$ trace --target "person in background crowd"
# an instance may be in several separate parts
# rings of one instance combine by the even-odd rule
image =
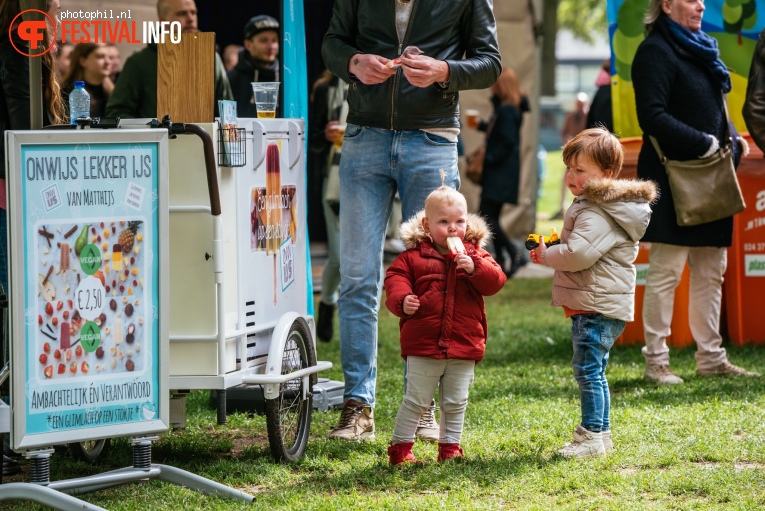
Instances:
[[[353,0],[335,0],[332,20],[322,46],[322,57],[330,71],[349,84],[349,111],[340,166],[340,202],[341,286],[338,304],[341,358],[344,377],[344,408],[330,438],[357,440],[374,438],[374,416],[376,380],[378,288],[381,274],[385,233],[396,191],[401,197],[403,218],[409,219],[422,208],[428,194],[443,184],[456,189],[459,185],[457,162],[457,139],[459,132],[459,90],[487,88],[492,85],[502,70],[491,0],[467,0],[457,3],[434,0],[360,2]],[[439,169],[446,171],[446,180],[442,181]]]
[[[694,226],[679,226],[666,171],[649,137],[654,137],[667,158],[682,161],[710,157],[725,143],[728,129],[733,136],[732,146],[735,166],[747,147],[727,119],[724,94],[731,91],[731,80],[727,67],[720,59],[716,41],[701,30],[704,8],[704,0],[650,0],[644,23],[649,34],[638,48],[633,62],[632,73],[638,120],[643,133],[643,142],[638,161],[638,177],[655,181],[659,186],[660,194],[643,240],[651,244],[643,307],[645,379],[660,384],[680,384],[684,381],[670,369],[666,339],[670,332],[675,292],[687,261],[690,270],[689,313],[690,329],[697,346],[696,361],[698,376],[724,375],[747,376],[756,374],[729,363],[719,330],[722,298],[722,284],[727,262],[727,247],[732,246],[733,216]]]
[[[74,45],[71,43],[64,43],[58,42],[52,52],[55,52],[55,69],[58,81],[62,82],[64,77],[69,71],[71,60],[71,55],[74,49]]]
[[[765,30],[763,30],[760,35],[753,54],[747,86],[745,101],[742,113],[749,133],[757,146],[765,153]]]
[[[234,44],[228,44],[224,49],[222,59],[227,73],[231,71],[237,64],[239,59],[239,53],[243,48],[242,46]]]
[[[8,262],[5,166],[5,130],[30,130],[30,105],[29,58],[18,52],[14,47],[28,48],[28,43],[17,36],[17,25],[11,25],[21,11],[19,0],[0,0],[0,129],[2,133],[0,140],[0,281],[3,296],[8,294]],[[42,64],[42,83],[37,86],[42,88],[43,125],[57,124],[62,122],[65,116],[64,107],[55,71],[54,56],[50,50],[40,57]],[[11,475],[20,472],[20,464],[8,456],[14,454],[10,449],[7,435],[2,434],[3,439],[3,475]],[[47,0],[47,13],[58,25],[60,7],[59,0]],[[53,27],[47,26],[43,33],[43,50],[53,43]],[[0,369],[6,363],[7,353],[7,339],[0,339]],[[0,395],[7,395],[3,391]]]
[[[507,66],[491,88],[491,101],[494,107],[494,112],[490,122],[479,122],[478,129],[486,132],[486,149],[482,172],[480,212],[487,220],[494,237],[495,260],[505,271],[508,278],[513,276],[518,269],[528,262],[525,255],[506,235],[500,223],[501,212],[504,204],[518,205],[521,168],[521,127],[524,113],[529,111],[528,99],[522,92],[515,72]],[[508,254],[510,259],[510,268],[505,267],[505,250]]]
[[[279,22],[270,16],[260,15],[251,18],[245,26],[244,33],[244,48],[238,53],[238,61],[234,68],[227,73],[237,105],[237,112],[239,117],[258,117],[251,82],[280,82],[279,41]],[[277,105],[277,117],[280,117],[281,105]]]
[[[162,113],[157,112],[157,73],[158,57],[156,44],[149,44],[146,48],[131,55],[126,61],[119,80],[107,104],[106,117],[137,118],[154,118]],[[197,21],[197,10],[194,0],[159,0],[157,4],[157,12],[160,21],[180,22],[183,33],[198,32]],[[219,115],[217,100],[231,100],[233,97],[221,58],[215,52],[214,77],[215,116]]]
[[[93,43],[78,43],[72,53],[70,70],[65,77],[62,86],[62,93],[68,116],[69,112],[68,96],[74,88],[74,81],[84,81],[86,90],[90,96],[90,117],[103,117],[108,99],[114,89],[114,85],[109,77],[111,67],[107,52],[107,46]]]
[[[580,92],[575,96],[574,109],[566,114],[561,132],[561,139],[564,144],[580,132],[587,127],[587,117],[589,105],[588,101],[589,99],[586,93]],[[564,180],[561,184],[560,197],[560,209],[550,218],[554,220],[563,219],[568,202],[568,191]]]
[[[108,60],[110,65],[109,70],[109,78],[111,79],[112,83],[116,83],[122,69],[122,64],[120,52],[119,48],[115,44],[111,43],[107,43],[106,46]]]
[[[326,70],[315,83],[311,95],[311,105],[309,121],[309,135],[308,146],[312,157],[318,160],[317,170],[322,173],[322,203],[327,233],[328,259],[322,272],[321,297],[318,308],[316,327],[317,338],[325,343],[332,339],[334,331],[334,318],[340,281],[339,212],[340,202],[327,199],[328,174],[332,165],[339,165],[343,132],[337,129],[341,122],[344,124],[348,109],[347,100],[348,85]]]
[[[595,82],[597,89],[589,108],[587,115],[586,127],[591,128],[598,126],[603,126],[610,132],[614,132],[613,123],[610,64],[610,59],[605,59]]]

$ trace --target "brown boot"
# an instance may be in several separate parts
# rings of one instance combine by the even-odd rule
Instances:
[[[421,464],[412,453],[412,449],[414,442],[403,443],[393,444],[388,447],[389,461],[390,465],[398,465],[406,463],[410,463]]]
[[[464,457],[464,452],[458,443],[439,443],[438,450],[438,454],[437,461],[440,462],[453,458]]]

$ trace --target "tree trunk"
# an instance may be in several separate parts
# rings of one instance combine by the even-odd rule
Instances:
[[[555,74],[557,62],[555,51],[557,28],[557,11],[559,0],[543,0],[542,32],[543,36],[542,47],[541,96],[555,96],[556,92],[555,87]]]

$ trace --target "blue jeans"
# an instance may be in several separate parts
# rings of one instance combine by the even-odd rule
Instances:
[[[598,314],[577,314],[572,317],[572,339],[574,352],[572,362],[574,375],[579,387],[581,407],[581,425],[590,432],[610,431],[610,393],[605,373],[611,347],[625,328],[625,322]]]
[[[394,197],[397,190],[402,202],[402,214],[405,221],[423,208],[425,199],[429,193],[441,185],[440,168],[446,171],[445,185],[459,188],[456,144],[440,137],[417,130],[394,131],[347,124],[343,146],[343,156],[340,163],[340,263],[341,283],[338,304],[341,361],[345,381],[344,400],[354,399],[374,407],[376,381],[378,289],[382,278],[383,248],[387,223],[391,213]]]

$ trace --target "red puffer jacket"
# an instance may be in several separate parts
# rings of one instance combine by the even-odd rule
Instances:
[[[462,359],[479,361],[483,358],[488,330],[483,297],[500,292],[507,278],[502,269],[482,247],[489,241],[490,233],[484,220],[476,215],[468,215],[464,245],[475,264],[474,275],[469,275],[463,270],[456,270],[453,258],[440,255],[420,224],[425,211],[421,211],[415,217],[403,224],[401,230],[402,238],[408,249],[397,257],[386,273],[385,283],[387,308],[400,318],[401,342],[401,357],[419,356],[441,359]],[[420,306],[416,313],[411,316],[406,315],[402,310],[404,297],[411,294],[418,295]]]

